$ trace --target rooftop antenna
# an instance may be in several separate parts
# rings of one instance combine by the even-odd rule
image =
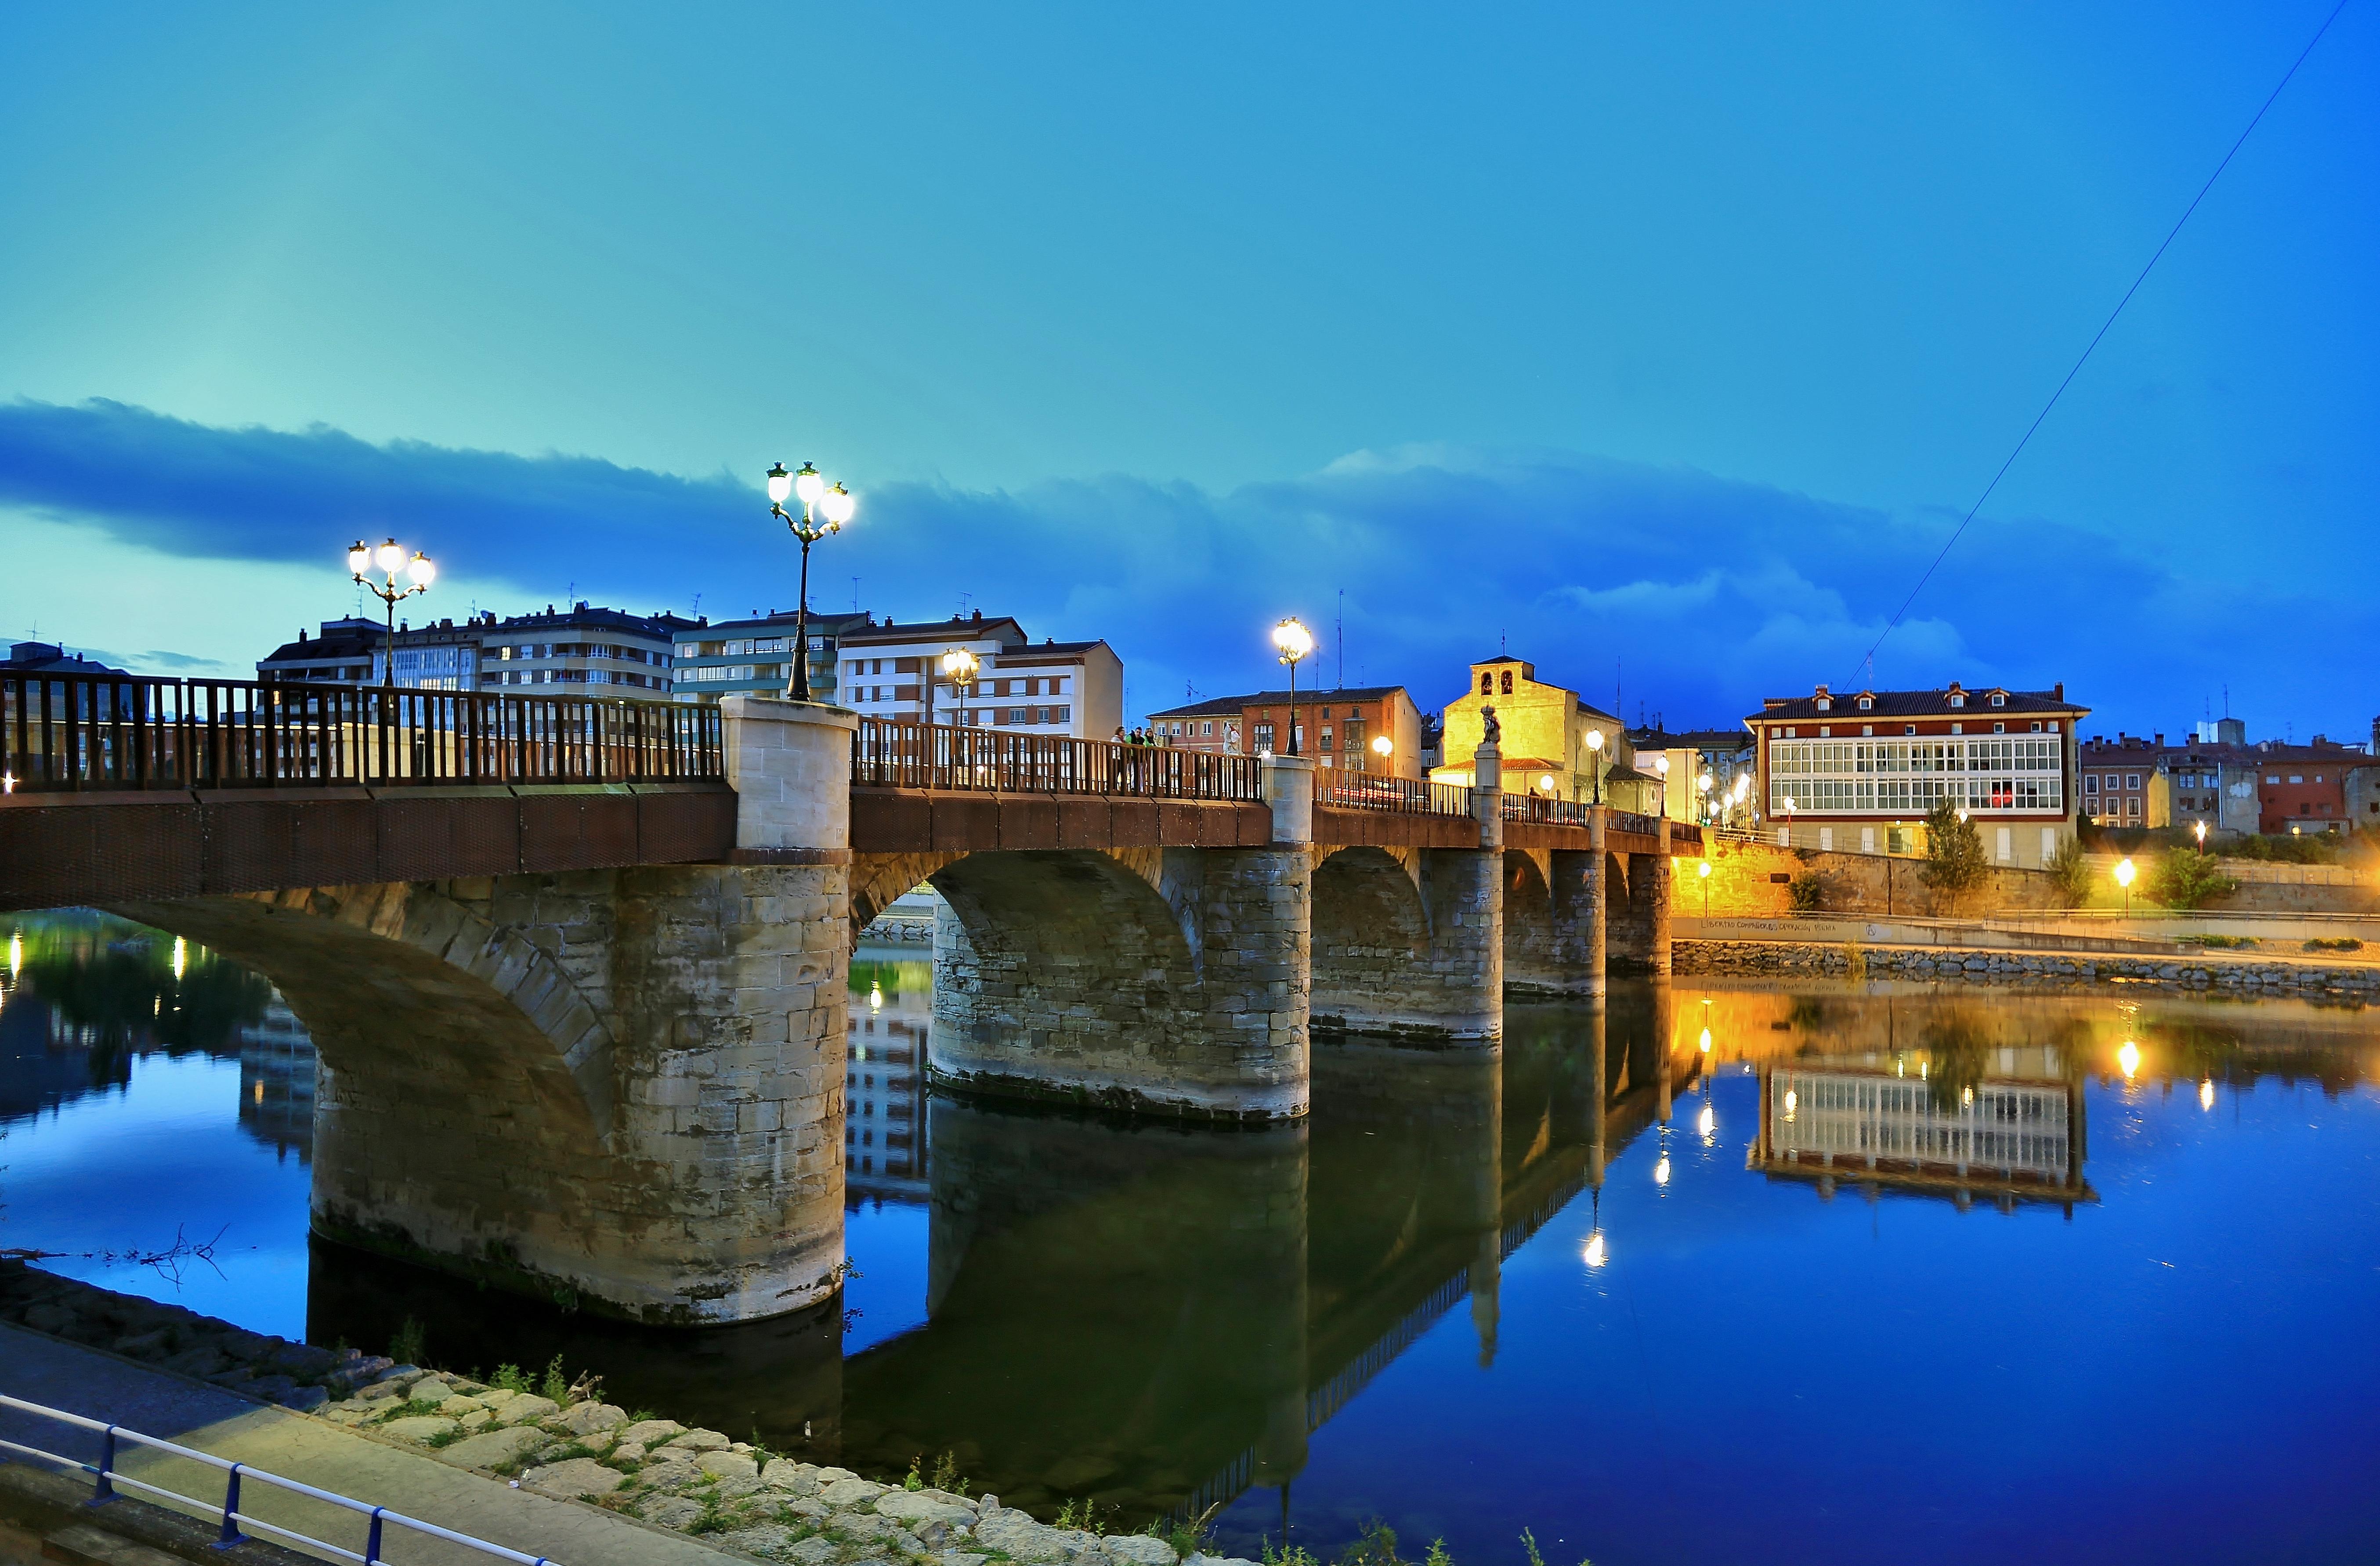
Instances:
[[[690,615],[699,618],[699,604],[702,595],[699,591],[693,595]]]
[[[855,575],[851,579],[853,586],[853,613],[858,613],[859,603],[859,595],[858,591],[860,577]]]
[[[1337,688],[1343,688],[1344,660],[1343,609],[1344,590],[1342,587],[1338,591],[1338,606],[1336,622],[1338,667]]]

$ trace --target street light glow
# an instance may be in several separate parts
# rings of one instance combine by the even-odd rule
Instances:
[[[2116,866],[2113,872],[2114,878],[2120,886],[2128,889],[2135,881],[2136,870],[2132,861],[2127,856]]]
[[[1293,615],[1281,621],[1273,629],[1272,639],[1281,655],[1280,662],[1293,665],[1311,652],[1314,644],[1311,633]]]
[[[436,573],[434,564],[421,552],[417,550],[407,563],[406,574],[417,588],[427,589],[434,579]]]
[[[359,540],[350,546],[347,558],[351,575],[358,577],[371,566],[371,552],[369,547]]]
[[[2129,1038],[2123,1041],[2118,1052],[2118,1060],[2122,1074],[2128,1081],[2135,1077],[2141,1063],[2142,1054],[2136,1043]]]
[[[814,507],[826,491],[826,481],[811,463],[807,460],[793,477],[793,488],[806,508]]]
[[[375,564],[382,572],[393,576],[405,565],[407,555],[392,537],[375,551]]]
[[[774,464],[766,475],[767,492],[773,505],[781,505],[791,495],[793,485],[793,477],[780,462]]]
[[[826,516],[831,530],[837,531],[850,520],[856,510],[856,499],[839,480],[825,492],[819,504],[819,510]]]
[[[1394,747],[1391,740],[1386,734],[1375,735],[1371,743],[1371,748],[1378,755],[1385,759],[1391,755]]]
[[[1584,1260],[1590,1269],[1601,1269],[1608,1260],[1608,1249],[1604,1234],[1598,1229],[1590,1234],[1584,1250]]]

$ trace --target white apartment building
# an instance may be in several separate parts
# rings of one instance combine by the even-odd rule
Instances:
[[[1057,737],[1110,740],[1123,722],[1122,661],[1103,640],[1034,644],[1014,618],[987,618],[979,613],[941,622],[849,625],[839,638],[838,694],[841,703],[868,717],[989,727]],[[940,672],[945,652],[965,649],[979,660],[974,684],[954,689]]]

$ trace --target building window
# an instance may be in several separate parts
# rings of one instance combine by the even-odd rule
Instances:
[[[2004,707],[2006,698],[2004,694],[1995,692],[1991,698],[1991,704],[1995,707]]]
[[[1858,700],[1858,706],[1861,710],[1870,710],[1874,705],[1871,698],[1863,695]]]
[[[1993,733],[1998,734],[2002,734],[2006,732],[2006,726],[2005,722],[1995,722],[1993,726]]]
[[[2086,774],[2083,779],[2084,792],[2087,795],[2095,795],[2098,792],[2098,778],[2096,774]]]
[[[1917,726],[1912,723],[1904,724],[1903,732],[1905,735],[1914,735],[1917,732]]]
[[[1513,692],[1512,674],[1509,670],[1502,672],[1500,678],[1500,693],[1510,695]]]
[[[1251,732],[1253,744],[1260,753],[1272,751],[1274,741],[1274,726],[1270,722],[1253,723]]]
[[[1493,673],[1482,673],[1480,693],[1484,696],[1494,694]]]

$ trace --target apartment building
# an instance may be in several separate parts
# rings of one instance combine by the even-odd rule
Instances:
[[[712,623],[706,616],[674,632],[673,697],[676,701],[713,703],[729,694],[750,694],[782,698],[790,687],[794,644],[800,627],[794,611],[772,611],[765,615]],[[813,700],[837,704],[841,697],[839,638],[847,629],[873,623],[870,614],[812,614],[808,617],[809,684]]]
[[[2078,747],[2077,762],[2080,783],[2079,808],[2094,824],[2104,827],[2144,827],[2149,825],[2148,809],[2155,767],[2165,752],[2164,735],[2134,736],[2119,733],[2112,741],[2095,734]]]
[[[988,727],[1055,737],[1109,739],[1122,726],[1123,673],[1121,660],[1103,640],[1033,643],[1020,624],[1009,617],[986,617],[979,612],[944,621],[876,624],[867,620],[841,634],[838,653],[841,704],[869,717]],[[978,660],[977,679],[955,688],[941,673],[944,654],[963,649]]]
[[[674,614],[637,615],[580,601],[558,612],[550,605],[542,612],[480,625],[478,657],[480,688],[507,694],[578,695],[613,698],[669,700],[675,634],[696,623]]]
[[[1324,767],[1418,780],[1424,776],[1422,715],[1404,686],[1393,686],[1297,692],[1294,705],[1299,752]],[[1206,699],[1148,714],[1144,722],[1160,745],[1224,754],[1262,754],[1286,750],[1292,723],[1292,696],[1284,689]]]
[[[385,632],[381,623],[355,617],[322,622],[317,634],[311,637],[301,627],[296,640],[282,645],[255,665],[259,679],[364,685],[377,679]]]
[[[1834,692],[1821,684],[1809,698],[1772,698],[1743,721],[1755,736],[1765,827],[1780,845],[1846,851],[1922,852],[1924,819],[1937,801],[1947,798],[1969,813],[1992,863],[2040,868],[2073,837],[2079,758],[2075,725],[2090,710],[2065,699],[2062,683],[2046,691],[2019,691],[1995,686],[1970,690],[1954,681],[1942,690]]]
[[[1735,825],[1749,821],[1756,807],[1756,749],[1752,735],[1743,729],[1670,732],[1658,726],[1627,730],[1627,738],[1639,759],[1667,760],[1666,770],[1656,764],[1652,770],[1669,784],[1663,791],[1663,810],[1674,820]],[[1700,779],[1709,777],[1711,789],[1702,790]]]

